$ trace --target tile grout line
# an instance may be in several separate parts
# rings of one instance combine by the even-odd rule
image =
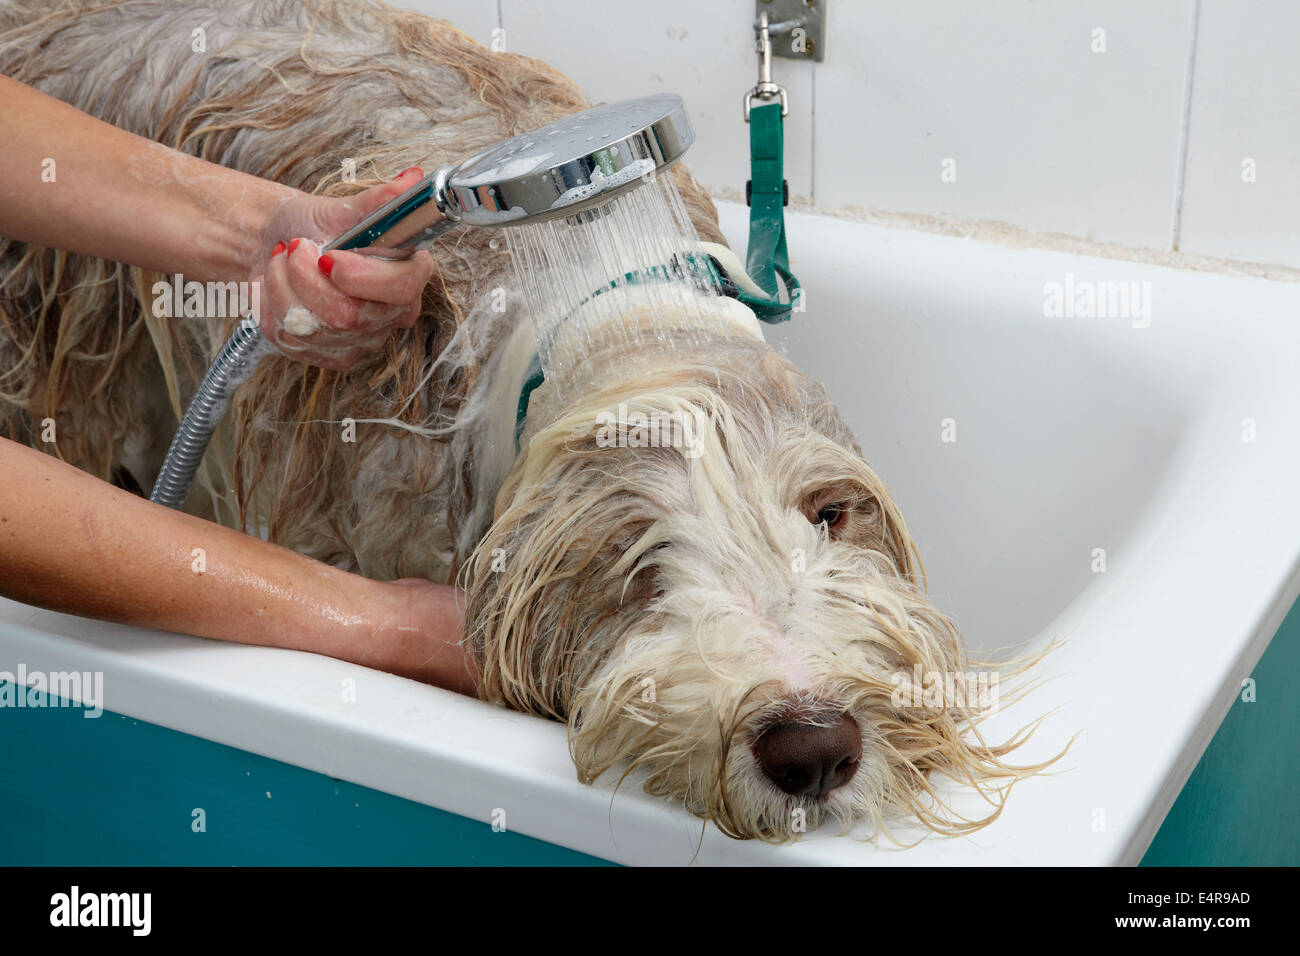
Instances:
[[[817,141],[816,134],[816,85],[817,65],[815,61],[809,64],[811,75],[810,115],[810,200],[816,202],[816,145]]]
[[[1190,117],[1191,113],[1199,26],[1200,0],[1193,0],[1193,19],[1191,40],[1187,59],[1184,92],[1183,113],[1180,129],[1178,170],[1175,184],[1174,211],[1171,244],[1171,250],[1177,253],[1180,249],[1182,220],[1189,138]]]
[[[1279,263],[1233,259],[1138,246],[1104,243],[1065,233],[1038,232],[1025,227],[994,220],[969,219],[839,204],[825,206],[794,197],[788,211],[836,219],[881,228],[913,231],[965,240],[994,243],[1016,250],[1058,252],[1159,266],[1183,270],[1249,277],[1300,284],[1300,268]],[[745,205],[743,190],[727,187],[710,187],[707,192],[716,201]]]

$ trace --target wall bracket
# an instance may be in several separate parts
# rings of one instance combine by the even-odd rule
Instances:
[[[826,51],[826,7],[829,0],[755,0],[755,19],[765,12],[768,17],[772,54],[779,57],[824,62]]]

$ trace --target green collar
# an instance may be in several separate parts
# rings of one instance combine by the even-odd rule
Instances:
[[[787,321],[799,306],[802,295],[801,286],[789,267],[784,220],[784,208],[788,203],[788,186],[783,175],[783,124],[781,103],[775,101],[749,110],[751,158],[751,178],[746,185],[746,199],[750,209],[749,240],[745,270],[765,295],[745,291],[733,280],[714,256],[684,255],[686,267],[694,274],[716,282],[721,291],[750,308],[760,320],[770,324]],[[639,284],[649,279],[672,281],[684,274],[682,263],[675,257],[672,262],[637,273],[629,273],[592,293],[582,304],[618,286]],[[515,432],[516,452],[519,448],[531,396],[545,379],[539,355],[535,353],[526,374],[517,405]],[[786,291],[787,301],[781,302],[778,276]]]

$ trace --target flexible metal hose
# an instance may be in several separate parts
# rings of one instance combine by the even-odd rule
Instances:
[[[151,494],[151,501],[172,508],[181,507],[212,435],[221,420],[236,389],[252,375],[261,359],[275,350],[252,319],[245,318],[224,345],[205,375],[188,407],[170,446]]]

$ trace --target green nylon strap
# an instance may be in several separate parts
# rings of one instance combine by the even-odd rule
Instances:
[[[762,320],[771,323],[787,321],[802,294],[800,285],[789,268],[783,211],[786,199],[786,189],[783,171],[783,125],[780,101],[773,102],[750,109],[751,183],[749,192],[750,224],[746,271],[768,296],[762,297],[743,292],[737,297]],[[779,298],[778,275],[785,285],[790,301],[783,304]]]
[[[532,392],[543,384],[545,378],[540,359],[540,354],[534,354],[526,374],[517,405],[514,435],[516,453],[520,451],[522,435],[526,424],[526,419]]]

